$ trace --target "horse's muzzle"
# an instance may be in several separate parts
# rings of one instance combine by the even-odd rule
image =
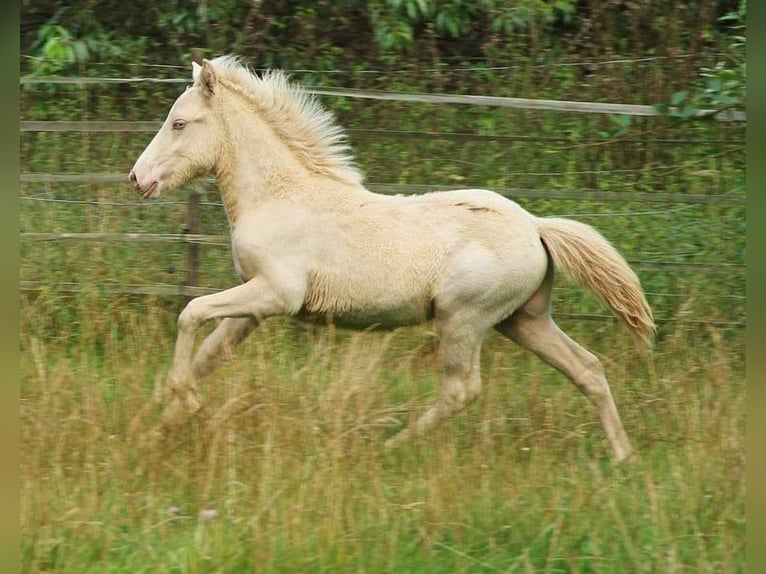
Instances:
[[[131,170],[129,174],[129,180],[133,188],[144,198],[151,198],[157,196],[158,181],[155,180],[150,182],[148,186],[142,186],[137,177],[135,170]]]

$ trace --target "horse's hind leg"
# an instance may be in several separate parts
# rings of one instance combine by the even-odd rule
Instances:
[[[495,327],[500,332],[534,353],[543,360],[567,376],[588,398],[595,405],[603,428],[617,461],[623,460],[630,456],[632,448],[621,422],[602,366],[597,357],[578,344],[561,331],[552,319],[547,308],[538,315],[522,308]]]
[[[390,448],[428,431],[454,416],[475,401],[481,391],[480,364],[480,350],[483,331],[478,332],[472,327],[462,329],[444,321],[436,325],[439,332],[445,372],[443,382],[436,402],[413,423],[385,442],[385,447]]]

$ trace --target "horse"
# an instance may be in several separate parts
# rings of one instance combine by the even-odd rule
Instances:
[[[282,315],[357,329],[372,327],[387,329],[430,322],[438,335],[444,374],[436,400],[419,417],[383,443],[386,450],[432,430],[468,407],[481,394],[480,349],[485,333],[491,328],[529,350],[567,377],[593,404],[616,462],[628,458],[633,450],[618,413],[600,359],[565,334],[551,317],[551,297],[555,269],[590,291],[630,330],[637,342],[651,346],[655,329],[651,310],[637,276],[617,250],[595,228],[569,218],[537,217],[497,192],[483,189],[448,190],[408,196],[375,194],[366,188],[343,130],[331,112],[280,69],[256,74],[235,56],[227,55],[192,63],[192,82],[172,105],[162,126],[135,162],[128,180],[143,198],[155,198],[201,176],[214,174],[228,221],[234,267],[241,282],[230,288],[190,300],[178,316],[176,344],[166,383],[172,392],[160,419],[163,429],[172,429],[202,409],[196,382],[211,372],[223,357],[268,317]],[[220,320],[195,352],[196,334],[205,321]]]

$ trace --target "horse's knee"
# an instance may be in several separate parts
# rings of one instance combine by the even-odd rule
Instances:
[[[177,325],[179,331],[193,331],[197,329],[203,320],[200,312],[198,308],[200,304],[194,299],[187,303],[187,304],[178,316]]]
[[[457,412],[465,408],[476,400],[480,394],[482,385],[479,364],[479,350],[475,349],[472,356],[466,354],[458,360],[454,357],[446,357],[445,362],[445,376],[442,388],[441,400],[446,404],[452,413]]]
[[[168,381],[168,387],[171,392],[171,403],[179,402],[188,413],[195,413],[201,408],[201,404],[197,396],[195,385],[193,381],[178,379],[171,375]]]
[[[583,373],[583,379],[591,379],[599,382],[600,387],[606,382],[604,368],[598,357],[592,353],[586,352],[582,360],[584,368]]]
[[[610,396],[610,392],[604,369],[602,363],[594,354],[587,352],[582,361],[583,369],[575,376],[574,381],[579,388],[588,396],[593,400],[598,400],[603,397]]]
[[[480,376],[477,374],[471,376],[467,382],[466,387],[466,398],[469,404],[473,402],[480,396],[482,385]]]
[[[480,394],[481,390],[481,380],[477,377],[471,377],[466,379],[453,379],[446,382],[442,391],[441,397],[441,401],[448,410],[452,413],[456,413],[464,409],[476,400]]]
[[[186,410],[183,403],[179,397],[174,394],[169,403],[165,408],[160,419],[160,424],[165,434],[170,433],[180,426],[189,416],[189,414]]]
[[[541,332],[543,332],[549,328],[549,315],[545,314],[533,314],[524,309],[520,309],[495,327],[497,331],[524,347],[532,345]]]

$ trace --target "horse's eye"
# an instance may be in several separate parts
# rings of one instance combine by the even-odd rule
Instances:
[[[180,130],[184,128],[186,124],[186,120],[180,119],[178,119],[173,122],[173,129],[176,130]]]

